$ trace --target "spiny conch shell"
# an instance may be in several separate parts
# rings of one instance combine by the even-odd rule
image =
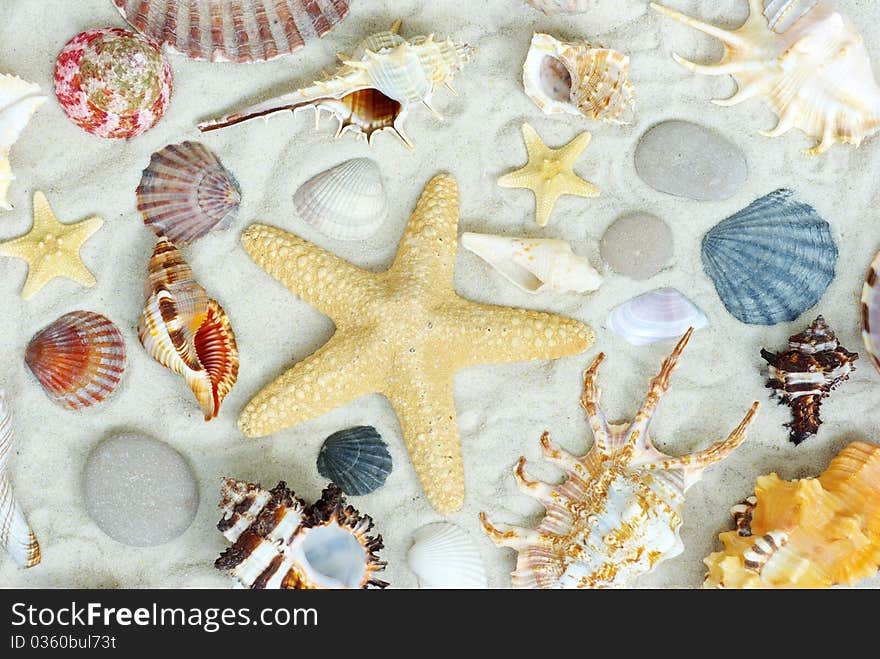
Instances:
[[[564,113],[585,116],[590,119],[625,125],[632,120],[635,93],[632,84],[628,81],[629,57],[613,50],[594,47],[585,42],[561,42],[548,34],[534,33],[523,69],[523,84],[526,93],[546,115]]]
[[[34,336],[27,347],[25,362],[51,399],[62,407],[73,410],[91,406],[106,399],[118,386],[125,368],[126,351],[123,337],[114,323],[102,315],[85,311],[74,311],[61,317]]]
[[[440,522],[423,526],[413,534],[413,543],[408,552],[407,558],[409,567],[418,578],[420,589],[442,588],[467,589],[482,589],[488,586],[485,570],[477,548],[467,533],[459,527],[449,523]]]
[[[757,401],[728,439],[697,453],[675,458],[659,452],[649,439],[648,428],[658,402],[668,388],[670,375],[693,332],[690,328],[663,364],[660,373],[651,383],[647,397],[632,422],[609,424],[599,404],[599,390],[594,379],[604,355],[600,354],[586,372],[581,403],[586,410],[595,441],[587,456],[575,457],[550,441],[546,431],[541,439],[545,457],[568,475],[560,486],[527,480],[524,458],[520,458],[514,473],[519,489],[541,502],[547,513],[536,530],[489,523],[484,512],[480,516],[485,530],[497,545],[517,550],[518,558],[512,581],[515,588],[574,588],[619,587],[652,570],[660,561],[676,556],[684,549],[679,536],[685,491],[700,478],[704,469],[725,459],[745,438],[745,431],[759,407]]]
[[[870,358],[876,369],[880,372],[880,251],[875,256],[868,270],[862,290],[861,297],[861,326],[863,343]]]
[[[324,441],[317,460],[317,469],[320,475],[338,485],[345,494],[354,496],[365,495],[381,487],[392,470],[392,458],[380,434],[372,426],[359,426],[335,432]]]
[[[362,42],[351,56],[340,55],[341,65],[333,75],[293,92],[198,125],[201,131],[213,130],[285,110],[295,111],[310,107],[316,111],[316,124],[324,110],[339,121],[336,137],[350,131],[370,143],[376,134],[388,130],[395,134],[410,149],[415,148],[401,127],[411,106],[418,103],[431,108],[431,98],[436,88],[443,84],[450,88],[454,76],[471,59],[474,48],[450,40],[436,41],[433,35],[414,37],[406,41],[397,34],[399,20],[389,31],[377,33]]]
[[[821,476],[793,481],[782,480],[775,473],[757,478],[755,496],[731,509],[737,529],[719,534],[725,549],[707,557],[704,561],[709,570],[703,587],[712,588],[828,588],[837,584],[853,585],[860,579],[876,575],[880,561],[880,447],[862,442],[853,442],[836,457]]]
[[[789,337],[789,350],[782,353],[772,353],[765,349],[761,349],[761,356],[769,364],[767,388],[772,389],[780,404],[790,405],[793,421],[785,425],[790,427],[790,441],[797,445],[816,434],[821,424],[820,411],[821,402],[855,370],[853,363],[860,356],[842,347],[822,316],[818,316],[805,331]]]
[[[10,150],[18,139],[33,115],[47,99],[41,93],[39,86],[12,75],[0,74],[0,208],[7,210],[13,209],[7,197],[10,184],[15,178],[12,172],[10,158]]]
[[[661,288],[637,296],[618,306],[611,311],[608,318],[608,326],[610,330],[633,345],[641,346],[681,336],[690,326],[697,330],[706,326],[708,321],[703,312],[676,288]]]
[[[387,200],[380,170],[374,161],[366,158],[356,158],[341,163],[311,178],[296,191],[293,198],[295,209],[302,219],[329,237],[341,240],[362,240],[368,238],[378,230],[385,218],[387,210]]]
[[[180,53],[197,60],[244,62],[266,61],[298,51],[309,40],[322,37],[347,16],[350,2],[346,0],[209,0],[113,0],[115,5],[131,26],[157,43],[166,45],[171,52]]]
[[[147,300],[138,328],[140,341],[149,354],[162,365],[183,377],[195,394],[207,422],[218,415],[222,401],[234,385],[238,375],[239,357],[234,334],[225,312],[215,300],[209,299],[207,293],[193,278],[193,273],[176,247],[164,236],[157,243],[148,267],[148,277],[145,288]]]
[[[0,543],[20,567],[29,568],[39,564],[41,560],[40,547],[33,532],[30,528],[14,496],[8,473],[13,441],[13,417],[4,390],[0,388]]]
[[[241,199],[240,188],[234,176],[224,167],[215,154],[202,144],[187,141],[181,144],[167,146],[152,155],[149,166],[143,170],[141,181],[136,191],[138,208],[145,224],[158,236],[165,236],[175,243],[186,243],[194,241],[216,228],[227,228],[235,218]]]
[[[837,142],[857,145],[880,129],[880,88],[875,81],[868,52],[861,36],[849,20],[822,2],[799,0],[768,0],[750,0],[750,17],[740,29],[729,31],[701,22],[655,3],[650,4],[656,11],[723,41],[725,54],[717,65],[697,65],[674,54],[675,60],[693,72],[711,75],[732,75],[739,90],[729,99],[713,101],[718,105],[731,106],[762,95],[779,118],[776,128],[761,133],[769,137],[777,137],[796,127],[818,143],[805,152],[810,155],[822,154]]]
[[[243,587],[255,589],[322,589],[384,587],[389,585],[375,576],[387,564],[379,560],[378,553],[383,547],[382,535],[368,536],[373,526],[371,518],[346,505],[342,491],[332,483],[325,488],[320,499],[310,506],[296,496],[283,481],[270,491],[242,480],[229,479],[223,482],[221,505],[223,516],[217,527],[233,545],[222,553],[214,564],[218,569],[228,571]]]
[[[705,272],[711,278],[726,309],[742,323],[770,325],[797,319],[803,312],[817,304],[834,277],[838,251],[829,225],[812,207],[793,199],[791,190],[778,190],[757,200],[744,209],[719,223],[704,236],[702,243],[702,261]]]
[[[561,240],[518,238],[466,232],[461,237],[461,245],[486,261],[509,281],[525,292],[536,293],[547,291],[584,293],[596,290],[604,280],[586,259],[575,254],[568,243]]]
[[[589,8],[590,0],[527,0],[529,4],[541,11],[546,15],[566,14],[571,15],[585,12]]]

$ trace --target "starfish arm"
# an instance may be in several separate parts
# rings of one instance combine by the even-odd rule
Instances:
[[[527,166],[509,173],[502,176],[498,179],[497,183],[500,187],[509,188],[521,188],[534,189],[536,174],[532,167]]]
[[[562,195],[559,190],[550,186],[547,186],[548,189],[540,193],[535,191],[535,204],[536,220],[539,226],[546,226],[558,199]]]
[[[557,157],[564,166],[569,167],[573,167],[577,160],[590,143],[592,137],[591,133],[584,131],[558,150]]]
[[[530,162],[542,160],[547,155],[548,149],[544,144],[536,130],[529,123],[524,123],[522,126],[523,139],[526,147],[528,159]]]
[[[33,226],[32,230],[46,231],[61,223],[59,223],[44,193],[40,191],[35,191],[33,197]]]
[[[575,175],[566,178],[563,194],[570,194],[582,197],[594,198],[600,195],[599,189],[593,184]]]
[[[38,292],[50,281],[56,276],[47,268],[34,266],[29,264],[27,276],[25,283],[20,294],[23,299],[28,300],[34,296]]]
[[[259,224],[253,224],[245,231],[241,238],[242,244],[247,252],[258,265],[292,292],[339,323],[357,314],[357,305],[352,302],[365,299],[375,280],[375,275],[343,260],[311,243],[280,229]]]
[[[238,426],[246,437],[263,437],[312,419],[362,396],[380,391],[384,376],[378,353],[380,349],[359,335],[343,335],[338,332],[330,341],[309,357],[295,365],[262,390],[248,404],[239,417]]]
[[[94,216],[72,225],[64,225],[66,229],[65,234],[65,240],[78,247],[82,245],[103,226],[103,218]]]

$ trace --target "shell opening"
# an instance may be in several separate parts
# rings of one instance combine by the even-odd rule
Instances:
[[[333,587],[360,588],[366,577],[366,569],[368,558],[366,550],[358,538],[347,528],[334,524],[307,529],[303,541],[302,550],[305,561],[314,571],[313,580],[328,583]]]
[[[556,101],[566,102],[570,100],[572,88],[572,78],[568,69],[562,61],[550,55],[545,55],[541,61],[539,71],[539,80],[541,88],[544,94],[550,98]]]

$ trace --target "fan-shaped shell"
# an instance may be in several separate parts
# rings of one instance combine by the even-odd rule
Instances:
[[[805,311],[817,304],[834,277],[838,251],[829,225],[813,208],[793,199],[791,190],[778,190],[757,200],[744,209],[718,224],[705,235],[702,242],[702,259],[704,270],[713,281],[717,292],[727,310],[743,323],[771,325],[796,319]]]
[[[298,51],[310,40],[324,36],[347,16],[350,0],[208,0],[113,0],[114,4],[132,27],[158,43],[166,45],[172,52],[180,53],[197,60],[244,62],[266,61]]]
[[[384,221],[387,210],[387,200],[380,170],[375,162],[366,158],[356,158],[341,163],[311,178],[298,189],[293,198],[295,209],[302,219],[329,237],[341,240],[363,240],[374,234]]]
[[[167,146],[152,155],[149,166],[144,170],[137,191],[137,205],[145,224],[158,236],[166,236],[175,243],[187,243],[202,237],[215,228],[226,228],[235,218],[241,199],[240,188],[235,178],[222,164],[215,154],[202,144],[187,141],[181,144]]]
[[[442,522],[423,526],[413,534],[413,543],[408,552],[407,558],[409,567],[418,577],[420,588],[435,588],[475,589],[487,587],[487,580],[483,563],[476,546],[466,532],[458,526]]]
[[[73,122],[83,129],[99,137],[117,139],[134,137],[152,128],[164,114],[172,93],[172,74],[168,63],[154,43],[137,34],[121,28],[106,28],[87,31],[75,36],[62,50],[58,57],[55,70],[55,92],[64,111]]]
[[[867,352],[876,369],[880,372],[880,251],[875,256],[868,270],[862,290],[861,297],[861,320],[862,338]]]
[[[93,405],[104,400],[113,393],[120,381],[125,368],[126,351],[123,338],[116,325],[104,316],[86,311],[76,311],[64,315],[34,336],[27,347],[25,362],[50,397],[61,406],[73,410]]]
[[[14,424],[11,410],[4,390],[0,388],[0,544],[20,567],[29,568],[39,564],[41,560],[41,551],[35,535],[29,526],[15,497],[9,477],[9,460],[11,456],[14,437]]]
[[[7,210],[13,209],[7,197],[9,186],[14,178],[9,157],[11,148],[19,138],[33,115],[47,99],[42,94],[39,86],[12,75],[0,74],[0,208]]]
[[[324,441],[317,460],[317,469],[321,476],[338,485],[345,494],[354,496],[367,494],[381,487],[392,470],[392,459],[385,443],[376,429],[370,426],[359,426],[335,432]]]
[[[689,327],[700,329],[707,325],[708,321],[703,312],[676,288],[661,288],[637,296],[613,309],[608,318],[609,329],[633,345],[646,345],[656,342],[678,337],[685,333]]]

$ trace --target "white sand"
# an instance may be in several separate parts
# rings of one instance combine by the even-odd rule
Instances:
[[[756,134],[775,120],[757,99],[730,110],[712,106],[708,99],[730,95],[731,79],[692,76],[670,60],[672,48],[699,61],[715,61],[721,51],[718,43],[648,11],[642,0],[599,0],[587,16],[548,19],[519,0],[357,0],[348,19],[328,38],[278,62],[255,65],[197,63],[171,55],[176,87],[168,113],[155,129],[129,143],[97,139],[66,119],[51,92],[55,57],[66,41],[82,29],[124,25],[109,0],[6,0],[0,4],[0,69],[39,83],[51,97],[13,150],[13,211],[0,214],[0,240],[22,234],[31,227],[31,193],[43,189],[63,222],[100,214],[107,223],[83,251],[99,282],[91,291],[57,279],[28,303],[17,297],[26,272],[22,261],[0,257],[0,379],[18,413],[18,444],[11,466],[16,492],[43,547],[43,565],[21,572],[0,552],[0,585],[22,587],[225,587],[231,582],[211,565],[227,544],[215,529],[219,479],[229,475],[273,484],[283,478],[302,496],[312,500],[324,485],[314,466],[319,447],[328,433],[355,424],[374,424],[387,439],[396,465],[384,488],[351,502],[373,517],[385,540],[386,578],[397,588],[417,585],[405,557],[413,530],[441,518],[426,503],[404,449],[395,415],[383,397],[371,396],[264,440],[245,440],[234,425],[239,410],[266,382],[325,343],[334,329],[330,321],[283,289],[250,260],[238,243],[238,233],[255,220],[287,228],[366,268],[387,268],[421,189],[436,172],[449,171],[461,189],[461,229],[564,238],[598,264],[598,241],[613,219],[628,211],[649,210],[665,218],[675,232],[676,248],[672,266],[645,283],[610,274],[599,292],[583,297],[521,294],[470,253],[460,253],[455,276],[458,292],[470,299],[560,312],[592,324],[599,340],[592,351],[559,362],[479,367],[460,373],[454,386],[468,483],[465,507],[449,519],[467,529],[483,554],[492,587],[507,587],[515,554],[495,547],[481,532],[476,514],[484,509],[498,522],[535,524],[540,506],[516,491],[511,471],[519,455],[528,457],[533,475],[553,481],[560,474],[541,460],[538,439],[545,428],[567,449],[582,454],[591,441],[579,403],[580,374],[598,349],[607,353],[600,380],[609,417],[631,416],[672,342],[635,349],[606,330],[604,320],[612,306],[653,287],[677,286],[704,309],[712,325],[694,336],[652,427],[658,446],[676,455],[706,446],[731,431],[753,400],[766,400],[759,348],[779,349],[821,311],[848,348],[860,351],[858,297],[865,270],[875,251],[875,173],[880,165],[880,139],[857,150],[840,146],[818,159],[801,155],[809,140],[797,132],[773,141]],[[184,382],[152,361],[138,344],[135,329],[143,301],[142,282],[153,239],[136,212],[134,190],[152,152],[185,139],[200,139],[218,154],[243,185],[244,204],[234,230],[206,237],[186,252],[199,279],[230,313],[241,349],[241,376],[216,421],[206,425]],[[468,41],[481,51],[456,81],[459,97],[440,91],[435,100],[445,122],[416,107],[407,126],[419,150],[412,156],[390,135],[381,136],[372,149],[350,137],[335,142],[329,120],[315,131],[311,114],[283,115],[200,136],[195,122],[311,80],[333,64],[334,54],[400,17],[404,36],[431,32]],[[778,187],[791,187],[831,223],[841,251],[837,276],[819,306],[795,322],[773,327],[743,326],[725,311],[699,261],[700,238],[714,223]],[[637,582],[639,586],[694,587],[702,582],[702,558],[717,547],[716,534],[730,527],[729,507],[751,493],[756,476],[776,469],[785,478],[816,475],[851,440],[878,441],[877,374],[864,355],[853,378],[824,404],[821,434],[797,448],[786,439],[787,408],[765,403],[743,446],[688,493],[683,532],[685,551]],[[202,503],[194,524],[181,538],[156,549],[131,549],[106,537],[85,514],[79,481],[85,457],[98,440],[120,429],[140,430],[169,442],[187,457],[200,480]],[[636,122],[627,128],[594,125],[575,117],[545,118],[521,91],[520,69],[533,30],[597,41],[630,54],[638,101]],[[109,402],[79,414],[52,405],[23,364],[24,347],[35,331],[74,308],[105,313],[123,329],[130,355],[123,386]],[[736,197],[721,203],[697,203],[657,193],[638,180],[631,160],[638,137],[654,123],[672,118],[698,121],[723,133],[745,150],[750,169],[749,181]],[[371,156],[381,164],[392,204],[388,221],[375,238],[361,245],[326,240],[293,215],[291,196],[298,185],[320,170],[353,156]],[[555,147],[587,128],[595,135],[576,169],[603,190],[600,199],[564,198],[544,231],[534,223],[531,193],[498,188],[496,176],[525,162],[518,126],[527,120]],[[746,14],[746,0],[675,0],[675,7],[729,27],[738,26]],[[880,59],[880,8],[855,0],[838,3],[861,28],[869,50]]]

